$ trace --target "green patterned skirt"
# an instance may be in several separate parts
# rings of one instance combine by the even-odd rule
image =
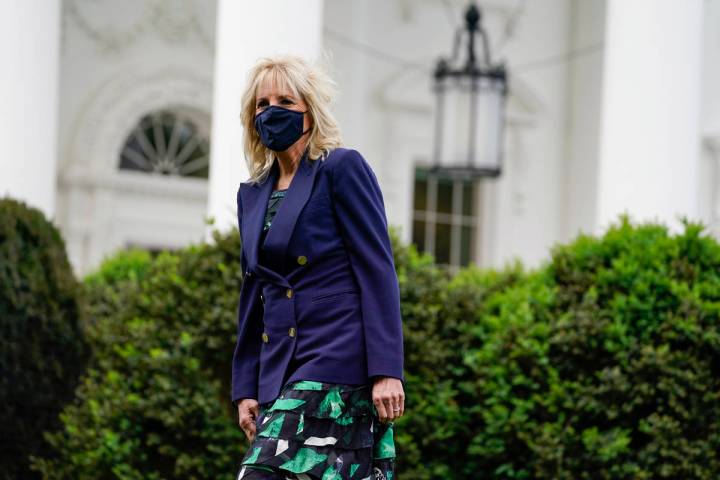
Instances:
[[[326,480],[397,480],[394,470],[395,450],[393,435],[393,422],[381,423],[371,397],[370,385],[357,386],[301,380],[285,384],[276,400],[260,405],[259,415],[256,421],[256,436],[242,460],[237,480],[269,479]]]

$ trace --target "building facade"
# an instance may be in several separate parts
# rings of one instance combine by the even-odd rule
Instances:
[[[449,54],[467,2],[459,0],[332,0],[239,2],[232,0],[56,0],[8,1],[0,6],[3,29],[4,90],[12,92],[7,110],[0,115],[8,156],[1,160],[0,190],[44,209],[60,227],[77,273],[89,272],[116,249],[138,246],[154,249],[175,248],[207,238],[210,217],[218,228],[235,228],[235,192],[248,175],[240,146],[239,99],[247,70],[258,56],[282,52],[298,53],[325,64],[340,88],[335,110],[347,146],[358,149],[371,164],[382,186],[389,223],[399,228],[402,239],[434,254],[439,263],[498,267],[517,257],[532,266],[545,260],[553,243],[568,241],[580,232],[600,233],[625,210],[637,221],[658,219],[677,230],[680,214],[707,223],[710,232],[720,238],[720,43],[720,0],[480,0],[493,58],[505,62],[510,77],[502,176],[475,180],[440,178],[427,173],[433,155],[434,103],[431,74],[438,58]]]

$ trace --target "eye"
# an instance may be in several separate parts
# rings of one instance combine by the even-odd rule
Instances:
[[[263,99],[261,100],[259,100],[256,105],[256,108],[259,108],[267,106],[267,100]]]
[[[291,99],[285,98],[283,99],[282,99],[281,103],[288,104],[292,104],[294,103]]]

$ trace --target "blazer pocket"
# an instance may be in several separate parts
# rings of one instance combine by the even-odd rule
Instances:
[[[320,302],[329,301],[335,299],[342,296],[353,294],[359,294],[358,290],[351,289],[347,289],[349,290],[344,290],[326,293],[318,295],[311,297],[311,302]]]
[[[323,194],[311,198],[307,201],[302,210],[303,214],[304,213],[315,211],[321,209],[329,209],[330,205],[330,200],[329,195]]]

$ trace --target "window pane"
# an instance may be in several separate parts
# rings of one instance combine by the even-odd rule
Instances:
[[[437,189],[437,211],[443,213],[452,213],[452,202],[453,180],[446,178],[438,178]]]
[[[435,238],[435,259],[437,263],[449,263],[450,259],[451,233],[451,225],[446,223],[436,223]]]
[[[424,166],[420,165],[416,165],[415,170],[415,178],[419,180],[425,180],[428,178],[429,174],[429,167]]]
[[[413,205],[415,210],[427,210],[427,178],[418,178],[418,174],[416,176],[414,187],[414,201]]]
[[[471,263],[471,259],[472,247],[474,239],[474,227],[462,225],[461,228],[460,251],[460,265],[465,266]]]
[[[463,182],[463,188],[462,215],[473,215],[474,206],[473,195],[473,182]]]
[[[417,249],[421,252],[425,250],[425,228],[426,222],[419,220],[413,221],[412,242],[416,245]]]

